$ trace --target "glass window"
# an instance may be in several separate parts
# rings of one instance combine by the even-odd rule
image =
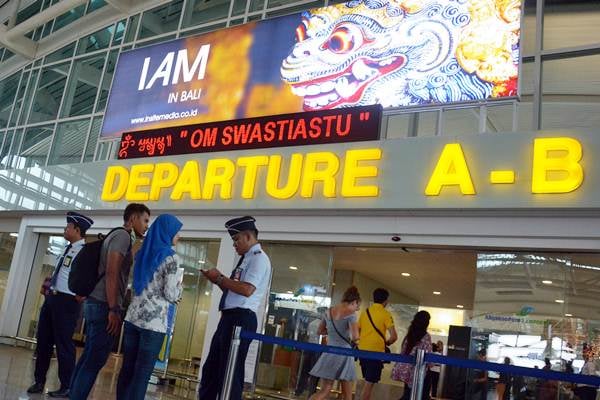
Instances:
[[[18,12],[16,21],[15,25],[17,25],[26,20],[39,13],[42,5],[42,0],[37,0],[33,2],[33,3],[26,7],[22,10]]]
[[[578,1],[545,0],[544,29],[544,36],[543,45],[544,49],[553,49],[586,45],[597,43],[600,36],[600,0]]]
[[[3,62],[8,60],[9,59],[14,56],[14,53],[7,49],[4,50],[4,56],[3,54],[2,60]]]
[[[45,24],[42,32],[41,38],[44,38],[51,34],[52,30],[53,21],[51,21]]]
[[[411,136],[410,130],[411,124],[413,119],[418,118],[418,114],[414,113],[404,113],[402,114],[390,115],[387,120],[387,131],[384,137],[388,139],[397,138],[402,138],[406,137]]]
[[[92,113],[101,79],[102,75],[102,70],[105,62],[106,54],[102,54],[84,59],[78,59],[74,61],[68,84],[66,93],[64,97],[61,115],[65,117],[71,116],[75,116]]]
[[[15,249],[16,243],[17,238],[16,233],[4,232],[0,232],[0,308],[4,298],[5,290],[7,286],[9,273],[13,255]]]
[[[25,164],[24,160],[19,155],[19,150],[23,137],[23,129],[19,129],[14,131],[10,149],[8,155],[6,162],[6,168],[24,168]]]
[[[21,72],[18,72],[0,81],[0,129],[8,127],[10,113],[12,109],[13,104],[19,85],[19,80],[21,76]]]
[[[443,120],[443,129],[441,133],[443,135],[453,135],[472,134],[479,133],[479,129],[480,111],[479,107],[474,107],[470,108],[450,109],[444,110],[442,114]]]
[[[46,67],[41,70],[39,81],[35,92],[35,96],[29,118],[29,123],[40,122],[55,119],[58,113],[59,107],[62,99],[67,77],[69,70],[69,62]]]
[[[107,5],[106,1],[102,0],[90,0],[87,8],[86,14],[88,14]]]
[[[53,33],[73,22],[83,16],[84,12],[85,12],[86,4],[81,5],[72,9],[58,17],[55,20],[53,28]]]
[[[9,153],[12,142],[14,135],[14,130],[8,130],[5,134],[3,140],[2,148],[0,150],[0,169],[7,169],[11,166]]]
[[[77,54],[83,54],[107,48],[110,44],[112,36],[112,32],[114,31],[114,24],[108,27],[91,34],[79,40],[77,51]]]
[[[44,296],[39,292],[45,278],[51,276],[54,269],[55,265],[68,242],[61,236],[52,236],[45,234],[40,234],[39,239],[31,271],[20,322],[18,330],[18,336],[28,338],[35,338],[37,331],[37,324],[41,307],[44,301]]]
[[[264,328],[265,334],[300,341],[312,341],[312,335],[308,335],[310,323],[320,318],[321,307],[328,307],[331,302],[331,289],[333,252],[331,247],[295,244],[263,243],[263,249],[270,257],[272,268],[272,277]],[[302,357],[300,352],[269,344],[262,344],[258,358],[257,386],[264,390],[279,390],[288,391],[294,388]],[[263,322],[259,319],[259,328]]]
[[[129,18],[129,22],[127,27],[127,31],[125,37],[125,44],[134,40],[139,21],[140,17],[139,13]]]
[[[48,165],[67,164],[80,163],[87,134],[90,122],[90,119],[87,118],[82,120],[59,123],[56,129],[48,161]]]
[[[183,4],[183,0],[176,0],[164,5],[142,13],[141,28],[139,34],[138,39],[143,39],[169,32],[174,31],[178,28],[180,18]]]
[[[522,53],[526,55],[533,54],[535,50],[536,34],[536,0],[524,0],[524,13],[522,17],[523,19],[521,26],[521,45]]]
[[[73,56],[75,47],[75,41],[69,44],[45,57],[44,63],[47,64],[54,62],[61,61],[68,58]]]
[[[262,11],[264,8],[265,4],[265,0],[248,0],[250,1],[249,12],[258,11]]]
[[[101,89],[99,97],[96,106],[96,112],[104,111],[106,105],[110,87],[114,74],[114,72],[117,61],[119,50],[113,50],[109,53],[101,85]]]
[[[126,20],[120,20],[116,25],[115,31],[112,44],[114,45],[118,45],[122,42],[126,27]]]
[[[437,130],[439,111],[427,111],[423,112],[414,113],[419,116],[416,120],[416,128],[417,136],[434,136],[437,134]]]
[[[275,11],[267,12],[266,16],[268,18],[282,15],[286,15],[295,13],[309,9],[313,8],[322,7],[324,3],[321,1],[314,1],[316,2],[306,3],[287,8],[283,8]],[[281,3],[285,3],[285,1],[279,0],[268,0],[268,7],[270,8],[279,6],[284,5]]]
[[[513,125],[513,112],[514,108],[513,104],[505,104],[496,106],[490,105],[487,106],[486,132],[511,132]]]
[[[215,23],[217,24],[213,24],[206,26],[204,26],[200,28],[194,29],[187,31],[181,33],[180,37],[184,37],[193,36],[225,28],[226,27],[226,23]]]
[[[110,156],[110,152],[112,144],[112,141],[100,141],[98,145],[98,150],[96,154],[95,161],[99,161],[108,160]]]
[[[544,61],[542,66],[543,70],[542,79],[543,100],[542,105],[542,129],[575,129],[586,131],[595,130],[600,124],[600,104],[597,100],[600,95],[600,55]]]
[[[209,269],[217,266],[217,262],[219,247],[219,242],[195,240],[188,239],[179,241],[176,247],[176,251],[180,261],[180,267],[184,268],[183,292],[182,299],[177,308],[177,313],[174,327],[172,344],[168,367],[169,372],[186,375],[190,377],[197,377],[203,348],[206,325],[211,300],[212,286],[206,279],[201,276],[200,269]]]
[[[45,166],[51,143],[54,129],[54,124],[28,128],[25,132],[19,154],[19,168],[25,168],[35,166]]]
[[[90,130],[89,137],[85,153],[83,162],[89,162],[93,161],[94,153],[95,152],[98,139],[102,124],[103,117],[94,117],[92,123],[92,125]]]
[[[229,12],[230,4],[230,0],[213,0],[209,1],[201,0],[192,0],[187,2],[186,10],[184,16],[182,27],[191,27],[209,22],[227,18]],[[244,10],[245,8],[245,1],[244,3]]]
[[[18,122],[19,125],[24,125],[26,121],[29,109],[30,109],[33,99],[34,88],[36,87],[37,82],[40,71],[40,69],[34,69],[31,73],[27,72],[24,73],[19,90],[19,94],[17,96],[19,107],[22,102],[22,110],[19,117]],[[19,114],[15,114],[16,110],[16,106],[13,112],[13,117],[10,119],[16,118]],[[30,76],[27,83],[26,77]],[[22,92],[24,95],[20,95]]]
[[[233,0],[234,2],[232,10],[232,16],[242,15],[245,11],[246,5],[247,0]],[[259,8],[262,9],[262,8],[263,7]],[[251,10],[254,11],[256,10]]]
[[[135,45],[135,48],[139,48],[148,46],[159,43],[162,43],[176,38],[176,34],[173,34],[165,36],[158,38],[149,40],[141,42],[137,42]]]

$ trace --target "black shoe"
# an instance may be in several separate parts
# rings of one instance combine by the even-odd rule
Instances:
[[[27,393],[33,394],[36,393],[42,393],[44,389],[44,384],[38,383],[36,382],[27,389]]]
[[[61,389],[54,391],[48,392],[49,397],[58,398],[68,398],[69,396],[70,391],[69,388],[61,388]]]

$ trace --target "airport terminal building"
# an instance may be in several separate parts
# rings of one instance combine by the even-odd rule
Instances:
[[[182,238],[175,248],[185,269],[184,294],[174,321],[166,374],[196,379],[219,317],[220,289],[203,279],[200,269],[215,267],[228,274],[236,257],[223,223],[232,217],[253,214],[273,267],[270,292],[258,325],[261,332],[296,340],[308,340],[308,324],[319,316],[317,309],[338,302],[343,290],[354,283],[367,303],[374,288],[386,286],[399,335],[403,336],[415,311],[426,308],[432,315],[430,334],[448,345],[451,326],[467,328],[472,354],[484,346],[492,362],[510,356],[517,366],[541,366],[547,356],[558,369],[568,360],[581,369],[583,344],[600,349],[600,167],[600,4],[596,1],[538,0],[418,0],[330,2],[326,1],[249,0],[7,0],[0,3],[0,342],[31,346],[42,301],[39,289],[61,252],[66,210],[82,210],[96,221],[89,233],[90,240],[122,223],[122,211],[128,202],[144,202],[155,216],[168,211],[183,221]],[[298,383],[300,355],[285,348],[264,345],[250,352],[247,380],[257,392],[293,393]],[[381,390],[393,397],[398,387],[385,372]],[[83,322],[75,336],[85,340]]]

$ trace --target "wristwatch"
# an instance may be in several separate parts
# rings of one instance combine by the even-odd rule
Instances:
[[[225,276],[221,274],[222,275],[220,275],[216,278],[215,282],[217,286],[221,286],[222,283],[225,277]]]

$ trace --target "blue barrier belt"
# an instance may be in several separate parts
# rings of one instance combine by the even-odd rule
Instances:
[[[516,366],[468,359],[460,359],[451,357],[436,355],[438,354],[427,353],[424,358],[425,362],[451,365],[465,368],[503,372],[513,375],[519,375],[539,378],[549,380],[563,381],[594,386],[600,386],[600,377],[596,376],[576,374],[570,374],[562,372],[537,369]]]
[[[415,365],[415,357],[405,355],[358,350],[354,350],[350,348],[331,346],[326,346],[312,343],[300,342],[282,338],[269,336],[246,331],[241,331],[241,339],[255,340],[287,347],[318,353],[330,353],[340,355],[365,359],[388,361],[411,364]]]
[[[468,359],[461,359],[439,355],[431,353],[426,353],[424,360],[428,363],[432,363],[450,365],[469,369],[488,370],[507,373],[513,375],[526,376],[550,380],[561,381],[600,387],[600,377],[588,375],[574,374],[530,368],[516,366]],[[259,334],[253,332],[241,331],[241,339],[256,340],[267,343],[318,353],[329,353],[352,357],[356,357],[364,359],[381,360],[411,364],[415,365],[415,357],[392,353],[383,353],[359,350],[333,346],[326,346],[317,344],[302,342]]]

